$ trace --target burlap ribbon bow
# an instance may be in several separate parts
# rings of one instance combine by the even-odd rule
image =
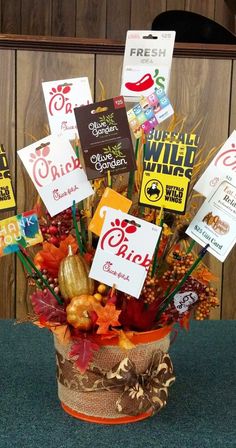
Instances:
[[[151,410],[153,414],[161,410],[166,404],[168,396],[168,388],[175,380],[173,373],[173,366],[168,354],[159,350],[153,354],[148,369],[143,373],[137,373],[135,364],[127,357],[107,372],[105,372],[97,367],[92,365],[89,371],[84,375],[74,374],[73,383],[73,390],[75,387],[75,378],[77,384],[76,389],[81,391],[90,392],[105,390],[119,390],[122,392],[116,402],[116,408],[119,413],[132,416],[135,416]],[[62,361],[61,357],[57,352],[58,358],[58,365],[62,374],[65,367],[65,360]],[[59,381],[63,383],[63,375],[58,376]],[[66,381],[67,388],[69,386],[68,381]]]

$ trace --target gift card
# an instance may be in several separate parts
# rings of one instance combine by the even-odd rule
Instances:
[[[105,219],[106,211],[108,207],[125,212],[128,212],[132,204],[132,201],[108,187],[107,187],[104,192],[91,221],[89,225],[89,230],[99,236]]]
[[[139,138],[144,134],[142,133],[148,134],[151,130],[155,129],[157,125],[161,123],[172,115],[173,115],[174,111],[164,90],[160,88],[155,88],[151,94],[146,97],[141,97],[140,102],[127,112],[129,124],[134,134],[135,138]]]
[[[7,156],[6,158],[6,153],[2,144],[0,146],[0,210],[8,210],[13,209],[16,205],[13,191],[12,186],[11,177],[8,165]]]
[[[117,289],[133,296],[139,298],[148,270],[152,261],[153,254],[161,232],[160,227],[137,218],[133,216],[111,208],[107,208],[106,215],[89,275],[93,279],[111,286],[115,285]]]
[[[39,194],[46,206],[51,216],[53,216],[71,206],[73,201],[78,202],[93,194],[93,190],[79,161],[76,157],[73,149],[69,141],[64,137],[58,137],[50,135],[45,138],[18,151],[20,157]]]
[[[89,179],[93,179],[103,177],[108,171],[111,174],[125,173],[136,169],[136,165],[133,148],[124,101],[123,97],[117,97],[104,101],[95,103],[91,105],[75,108],[75,114],[79,132],[81,145],[86,172]]]
[[[175,31],[138,31],[135,30],[127,32],[123,65],[121,91],[121,95],[125,96],[125,101],[139,101],[140,96],[146,96],[152,93],[155,87],[164,89],[167,93],[170,75],[173,52],[175,37]]]
[[[206,197],[210,195],[214,190],[216,186],[220,184],[221,181],[225,179],[230,182],[235,183],[236,179],[236,131],[235,129],[222,147],[217,153],[207,168],[194,186],[194,190],[200,193]]]
[[[2,256],[16,252],[20,250],[20,245],[24,248],[35,245],[42,242],[43,238],[39,227],[38,218],[34,211],[24,212],[24,213],[13,216],[0,221],[0,256]]]
[[[233,247],[236,241],[236,185],[234,185],[225,180],[218,185],[213,193],[205,201],[197,213],[186,231],[187,234],[201,245],[204,246],[209,245],[208,251],[218,259],[223,262]]]
[[[173,211],[177,213],[184,213],[185,211],[188,189],[191,179],[195,155],[199,139],[197,135],[193,134],[168,132],[166,131],[152,131],[148,136],[145,149],[144,160],[144,167],[139,200],[141,204],[151,207],[163,207],[164,209]]]
[[[52,81],[48,82],[43,82],[42,85],[51,133],[59,136],[64,134],[69,139],[73,139],[78,136],[76,123],[74,113],[74,108],[92,103],[92,98],[88,78],[86,77],[82,77],[80,78],[76,78]]]

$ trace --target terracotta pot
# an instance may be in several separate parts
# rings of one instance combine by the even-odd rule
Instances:
[[[149,417],[152,413],[152,409],[135,416],[125,415],[121,415],[117,410],[115,405],[121,393],[119,390],[112,390],[81,391],[81,374],[73,366],[73,362],[67,358],[70,350],[70,346],[61,346],[55,338],[55,345],[57,357],[57,371],[58,393],[63,409],[69,414],[79,419],[102,424],[118,424],[138,421]],[[98,336],[100,348],[94,355],[93,364],[97,367],[102,370],[108,371],[120,362],[127,357],[134,363],[138,374],[144,373],[148,367],[154,353],[159,350],[164,352],[168,352],[172,327],[168,326],[160,329],[147,332],[134,333],[132,339],[136,347],[127,351],[122,350],[117,344],[118,340],[116,338],[112,339],[103,340]],[[89,382],[94,381],[89,372],[86,374]]]

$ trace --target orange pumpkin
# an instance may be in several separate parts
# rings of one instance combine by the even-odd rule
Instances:
[[[66,308],[67,318],[68,323],[72,325],[73,327],[83,331],[87,331],[91,329],[92,325],[92,321],[89,314],[92,311],[98,306],[98,302],[94,296],[85,294],[79,296],[73,297],[70,303]]]

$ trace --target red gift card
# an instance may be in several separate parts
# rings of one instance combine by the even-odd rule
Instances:
[[[127,117],[124,100],[122,96],[114,98],[74,109],[78,128],[85,167],[87,173],[88,179],[93,179],[103,177],[108,171],[111,174],[125,173],[136,169],[136,165],[131,137]]]

